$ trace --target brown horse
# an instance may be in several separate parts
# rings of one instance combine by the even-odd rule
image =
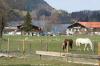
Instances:
[[[63,50],[64,51],[67,47],[68,43],[69,44],[68,48],[69,46],[72,50],[73,40],[71,39],[65,39],[62,46]]]

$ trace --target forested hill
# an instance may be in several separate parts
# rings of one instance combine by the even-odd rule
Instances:
[[[30,11],[41,8],[43,9],[44,8],[50,10],[52,10],[52,7],[47,4],[44,0],[0,0],[1,1],[3,2],[0,2],[0,4],[3,3],[1,4],[6,3],[2,6],[6,6],[12,9],[24,10],[25,11]]]
[[[80,21],[87,21],[87,22],[91,21],[95,21],[100,22],[100,10],[96,11],[83,10],[85,11],[76,12],[72,12],[71,14],[71,18],[73,18]]]
[[[3,10],[7,12],[7,15],[9,15],[8,19],[11,20],[18,20],[23,19],[23,17],[26,13],[26,11],[35,12],[40,12],[38,11],[42,10],[52,13],[50,12],[54,9],[52,7],[43,0],[0,0],[0,10]],[[34,15],[34,14],[33,13],[33,15]]]
[[[49,22],[54,24],[55,23],[61,23],[65,24],[69,23],[73,23],[74,20],[81,21],[100,21],[100,13],[99,9],[98,11],[91,11],[87,10],[76,12],[68,13],[67,11],[61,10],[57,10],[49,5],[48,3],[43,0],[0,0],[0,10],[3,10],[7,12],[7,16],[6,16],[9,22],[10,21],[14,21],[23,20],[24,17],[27,11],[30,11],[32,16],[33,20],[39,20],[43,19],[49,21]],[[44,15],[45,17],[45,18],[43,17]]]

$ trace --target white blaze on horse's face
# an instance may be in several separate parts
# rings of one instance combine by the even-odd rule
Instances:
[[[76,41],[76,46],[80,47],[81,44],[84,44],[85,45],[84,50],[89,47],[86,46],[90,45],[92,52],[93,50],[93,45],[90,39],[88,38],[77,38]]]

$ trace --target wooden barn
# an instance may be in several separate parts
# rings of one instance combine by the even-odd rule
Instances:
[[[33,35],[35,32],[35,35],[40,33],[41,31],[42,33],[42,29],[37,26],[33,25],[32,24],[32,28],[33,28],[31,32],[27,33],[23,31],[23,25],[18,25],[20,26],[17,26],[18,31],[22,32],[20,33],[24,35],[26,34],[34,36]]]
[[[89,33],[94,34],[98,33],[99,35],[100,31],[100,22],[77,22],[75,23],[74,23],[67,27],[66,34],[88,34]]]
[[[36,32],[40,32],[41,30],[42,29],[37,26],[33,25],[32,26],[33,30],[32,31]],[[24,26],[20,25],[16,27],[19,29],[17,30],[22,30],[24,28],[22,27]]]

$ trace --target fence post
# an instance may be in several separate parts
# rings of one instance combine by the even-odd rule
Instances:
[[[100,56],[100,48],[99,50],[100,46],[100,43],[98,43],[98,56]],[[99,66],[100,66],[100,57],[98,60]]]
[[[46,51],[48,51],[48,43],[47,41],[46,47]]]
[[[41,49],[39,50],[42,50],[42,38],[41,41]]]
[[[68,58],[69,46],[69,41],[67,41],[67,49],[66,60],[68,63]]]
[[[8,43],[7,50],[9,53],[9,39],[8,37]]]
[[[62,44],[63,43],[59,44],[60,50],[59,49],[60,53],[60,58],[62,55],[61,54],[62,48]]]
[[[69,51],[69,41],[67,41],[67,54]]]
[[[23,55],[25,51],[25,40],[23,40]]]
[[[0,52],[1,50],[2,39],[0,39]]]
[[[31,47],[32,46],[30,42],[30,55],[32,50]]]
[[[46,51],[48,51],[48,46],[50,39],[49,41],[46,37]]]

